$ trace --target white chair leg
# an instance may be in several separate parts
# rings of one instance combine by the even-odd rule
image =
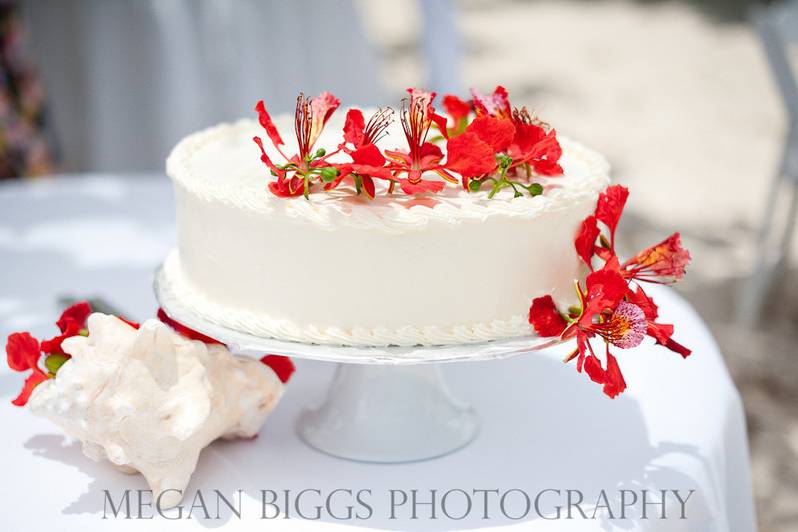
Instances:
[[[791,158],[796,156],[790,151],[798,148],[793,141],[795,134],[791,131],[784,152],[780,169],[770,189],[761,227],[757,239],[755,266],[751,276],[743,285],[737,311],[737,322],[750,327],[759,319],[764,301],[773,282],[783,269],[794,231],[796,214],[798,207],[798,174],[794,178],[795,168]],[[784,228],[776,250],[775,257],[771,256],[773,223],[775,218],[776,205],[782,183],[786,179],[791,185],[792,197]]]

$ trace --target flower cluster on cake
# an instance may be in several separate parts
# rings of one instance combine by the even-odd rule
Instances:
[[[386,133],[395,112],[390,108],[378,109],[366,120],[361,109],[347,110],[341,141],[333,152],[323,148],[314,151],[314,147],[325,126],[340,104],[340,100],[327,91],[312,99],[300,94],[297,100],[294,127],[298,151],[289,157],[283,150],[284,142],[262,100],[256,106],[259,122],[284,162],[274,162],[265,149],[261,137],[253,137],[262,152],[261,159],[276,179],[268,189],[278,197],[308,196],[315,187],[332,190],[345,183],[353,186],[356,192],[374,198],[377,192],[375,179],[387,183],[386,194],[394,193],[397,188],[407,195],[440,192],[447,183],[461,183],[465,190],[474,191],[490,187],[489,198],[504,188],[511,188],[515,197],[528,193],[533,196],[541,194],[543,189],[532,177],[560,175],[562,170],[558,163],[562,150],[557,140],[556,131],[529,113],[526,108],[512,110],[506,89],[499,85],[491,95],[485,97],[472,90],[472,99],[466,102],[454,95],[447,95],[443,101],[449,118],[438,114],[434,106],[436,93],[412,88],[408,89],[409,97],[402,101],[399,119],[407,144],[405,149],[381,150],[376,144]],[[343,162],[334,158],[340,153],[347,155]],[[445,151],[435,140],[444,141]],[[436,136],[430,137],[432,127]]]

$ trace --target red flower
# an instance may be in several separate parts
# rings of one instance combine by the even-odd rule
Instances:
[[[31,370],[33,372],[26,378],[21,393],[11,402],[16,406],[24,406],[27,402],[34,388],[49,377],[38,365],[38,363],[41,353],[39,342],[27,332],[18,332],[10,335],[7,340],[6,348],[8,365],[12,369],[20,372]]]
[[[641,281],[665,284],[673,283],[684,277],[686,267],[690,260],[690,253],[681,246],[680,234],[677,232],[656,245],[643,251],[633,258],[625,262],[622,266],[622,273],[628,278]]]
[[[501,136],[495,136],[495,141],[491,142],[480,136],[494,147],[497,153],[503,152],[513,159],[509,169],[511,175],[518,175],[521,168],[526,170],[526,178],[530,178],[530,170],[545,176],[561,175],[563,171],[558,162],[562,154],[562,150],[556,136],[556,131],[543,122],[531,117],[526,108],[512,109],[506,89],[498,85],[492,95],[484,97],[472,89],[472,95],[477,116],[472,125],[483,117],[495,120],[490,124],[494,128],[498,128],[500,124],[503,129]],[[508,140],[507,133],[513,131]]]
[[[483,96],[473,89],[471,91],[472,96],[475,109],[477,115],[485,114],[497,118],[511,118],[511,109],[507,90],[501,86],[497,86],[492,94],[488,96]]]
[[[65,310],[56,323],[60,330],[61,334],[49,340],[41,342],[41,348],[44,353],[49,354],[56,353],[63,354],[61,344],[66,338],[82,334],[86,335],[86,321],[92,310],[88,302],[84,301],[72,305]]]
[[[615,253],[615,233],[628,196],[627,188],[616,185],[608,188],[599,195],[596,212],[583,221],[575,238],[575,252],[592,270],[585,280],[585,291],[577,281],[576,288],[580,304],[566,315],[560,314],[550,296],[534,299],[530,308],[529,321],[541,336],[559,336],[563,339],[576,338],[576,349],[566,358],[566,362],[577,358],[577,371],[585,370],[593,381],[604,385],[604,392],[612,398],[625,389],[626,385],[615,358],[609,351],[609,344],[622,348],[630,348],[639,345],[647,334],[658,343],[686,358],[691,354],[690,350],[672,339],[674,325],[657,323],[658,310],[653,300],[646,295],[640,286],[634,291],[629,287],[632,280],[663,283],[675,282],[683,277],[690,255],[681,245],[678,232],[621,265]],[[596,336],[601,337],[606,343],[606,368],[602,366],[590,343]],[[605,261],[600,271],[593,268],[594,254]],[[598,225],[599,221],[609,229],[610,239],[602,235]]]
[[[259,360],[272,369],[283,384],[287,383],[295,371],[295,366],[289,357],[278,355],[266,355]]]
[[[88,302],[83,301],[68,307],[62,314],[56,323],[62,334],[49,340],[40,343],[27,332],[19,332],[11,334],[8,338],[6,348],[8,366],[15,371],[33,370],[25,381],[22,392],[11,402],[17,406],[25,406],[35,386],[54,375],[65,360],[72,357],[62,351],[62,342],[67,338],[79,335],[87,335],[86,322],[92,310]],[[46,356],[45,365],[49,369],[49,374],[39,367],[38,363],[43,352]],[[120,320],[134,328],[138,328],[139,324],[119,316]]]
[[[427,172],[435,172],[448,182],[456,183],[458,179],[449,172],[459,173],[465,182],[468,178],[481,175],[495,168],[494,152],[488,144],[483,141],[475,134],[467,132],[447,140],[447,162],[442,164],[443,152],[437,145],[425,141],[430,127],[434,120],[444,133],[446,129],[445,119],[436,114],[432,104],[435,97],[435,92],[425,92],[409,88],[410,98],[409,105],[403,101],[401,120],[410,151],[385,151],[386,155],[394,162],[389,166],[393,173],[393,180],[397,182],[406,194],[413,194],[423,192],[438,192],[444,188],[444,182],[423,180],[422,175]],[[406,174],[407,178],[399,177]]]
[[[326,190],[336,187],[347,178],[353,181],[358,192],[364,191],[372,200],[375,196],[375,186],[372,178],[390,180],[392,175],[389,169],[385,167],[386,159],[376,145],[377,141],[384,136],[385,130],[392,121],[392,109],[381,109],[370,118],[367,124],[364,119],[361,111],[352,108],[347,114],[344,130],[344,142],[339,145],[339,149],[343,150],[351,156],[353,162],[338,165],[339,174],[334,180],[324,186]]]
[[[283,152],[281,147],[284,143],[263,102],[259,101],[255,107],[260,123],[277,151],[287,162],[283,165],[277,165],[267,155],[261,137],[252,138],[261,150],[261,160],[277,178],[276,182],[269,182],[269,190],[276,195],[283,197],[292,197],[300,195],[308,195],[313,182],[319,180],[322,175],[332,175],[324,168],[331,168],[333,177],[338,171],[325,160],[330,156],[324,150],[314,153],[313,148],[327,122],[340,104],[340,100],[328,92],[323,92],[319,96],[307,99],[302,93],[298,96],[295,113],[295,133],[299,152],[290,158]]]
[[[564,172],[558,162],[562,154],[562,149],[556,136],[556,130],[550,128],[544,123],[531,117],[525,108],[514,110],[512,114],[512,122],[515,128],[515,135],[507,150],[507,154],[513,159],[512,168],[522,168],[528,165],[538,174],[548,176],[560,175]]]
[[[550,295],[545,296],[534,299],[529,311],[529,321],[534,327],[537,333],[543,337],[547,337],[560,336],[569,324],[557,310],[554,301]]]
[[[385,154],[394,162],[390,165],[393,175],[393,180],[399,183],[403,191],[407,194],[414,194],[424,192],[438,192],[444,188],[444,182],[424,180],[421,178],[425,172],[435,172],[446,180],[452,182],[457,182],[456,178],[449,173],[441,162],[443,154],[439,147],[426,141],[430,127],[436,114],[433,105],[433,101],[436,95],[434,92],[426,92],[416,89],[407,89],[410,94],[409,104],[403,99],[400,120],[410,149],[406,152],[385,150]],[[444,118],[443,132],[447,131]],[[404,174],[408,176],[405,178],[399,177]]]
[[[643,309],[624,299],[629,290],[627,283],[613,266],[591,273],[585,281],[586,291],[576,284],[580,305],[566,320],[557,310],[550,295],[534,299],[529,314],[529,321],[541,336],[559,336],[563,339],[575,338],[578,347],[566,358],[566,362],[577,358],[577,371],[582,372],[583,366],[591,379],[604,385],[604,392],[612,398],[625,389],[624,379],[607,346],[607,370],[603,369],[590,343],[592,338],[599,336],[607,343],[625,349],[639,345],[645,336],[647,324]]]
[[[575,247],[578,255],[592,270],[592,258],[595,254],[606,262],[617,260],[615,250],[615,235],[629,192],[624,186],[612,185],[599,195],[595,215],[591,215],[583,221],[575,241]],[[679,233],[675,233],[663,241],[641,252],[618,267],[619,272],[628,280],[666,284],[674,283],[684,277],[686,268],[691,258],[689,252],[681,246]],[[609,238],[602,236],[596,221],[602,222],[609,229]],[[598,236],[600,245],[595,245]]]

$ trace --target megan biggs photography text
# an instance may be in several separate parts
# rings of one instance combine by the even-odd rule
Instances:
[[[552,520],[564,519],[589,520],[597,519],[646,520],[687,519],[689,515],[689,502],[695,490],[658,490],[636,489],[601,490],[596,494],[588,494],[576,489],[547,489],[530,493],[520,489],[501,490],[497,489],[391,489],[381,493],[370,489],[357,490],[342,488],[325,492],[318,489],[286,490],[261,490],[243,495],[243,490],[225,494],[218,490],[186,492],[180,505],[169,509],[161,508],[160,499],[171,490],[164,491],[156,498],[150,490],[126,490],[114,493],[105,489],[102,519],[151,519],[157,516],[167,519],[198,519],[203,520],[255,518],[265,520],[288,519],[352,521],[364,521],[372,519],[407,520],[445,520],[482,519],[517,520],[538,518]]]

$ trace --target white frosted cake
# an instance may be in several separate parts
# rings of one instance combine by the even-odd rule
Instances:
[[[267,191],[267,173],[251,138],[264,132],[256,120],[244,120],[203,130],[180,141],[167,160],[167,172],[175,185],[178,245],[165,262],[164,278],[181,303],[203,319],[244,332],[296,342],[344,345],[436,345],[484,341],[535,334],[528,321],[530,299],[547,293],[566,305],[574,301],[573,280],[585,275],[572,243],[581,221],[593,211],[598,193],[609,184],[608,165],[603,156],[561,137],[563,175],[537,179],[543,186],[543,195],[516,197],[507,189],[488,200],[484,192],[470,192],[452,184],[435,195],[377,194],[375,200],[338,190],[313,192],[307,197],[279,197]],[[334,117],[314,146],[334,150],[340,141],[342,117]],[[394,125],[378,146],[391,149],[403,144],[402,130]],[[290,131],[294,119],[277,119],[281,131]],[[286,141],[286,151],[295,153],[296,142]],[[269,157],[278,155],[267,147]]]

